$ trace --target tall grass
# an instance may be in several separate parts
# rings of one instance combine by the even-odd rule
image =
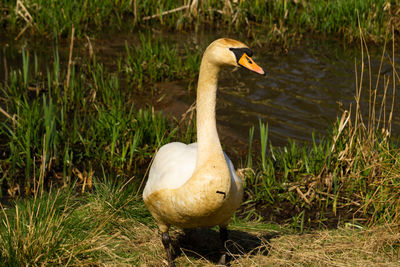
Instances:
[[[175,80],[185,78],[194,79],[197,75],[201,58],[201,53],[197,50],[191,51],[186,46],[183,53],[179,53],[177,45],[171,45],[158,38],[152,38],[149,32],[146,34],[140,34],[140,45],[136,45],[128,46],[126,43],[126,57],[123,63],[120,63],[120,71],[125,72],[128,80],[136,85],[139,89],[143,89],[144,86],[155,82],[169,80]]]
[[[121,89],[119,74],[110,72],[95,59],[80,66],[71,66],[68,88],[65,82],[67,70],[62,69],[57,50],[55,50],[53,61],[47,68],[47,76],[38,70],[37,63],[32,66],[31,62],[37,62],[36,58],[23,49],[22,54],[22,69],[10,71],[8,83],[1,86],[2,104],[8,118],[0,123],[0,134],[3,141],[1,145],[2,154],[0,174],[6,188],[14,188],[18,185],[19,190],[8,194],[30,194],[35,180],[48,186],[52,183],[70,184],[76,177],[85,183],[91,179],[92,173],[102,173],[102,168],[118,177],[125,179],[144,172],[155,150],[164,143],[186,136],[191,140],[194,136],[188,133],[193,132],[193,123],[190,129],[169,120],[151,108],[136,107],[133,92],[138,85],[132,82],[126,83]],[[140,59],[151,62],[153,55],[149,52]],[[167,79],[169,73],[160,73],[157,78]],[[142,86],[146,86],[156,78],[152,76]],[[169,47],[163,47],[165,55]],[[149,49],[156,49],[148,43]]]
[[[299,38],[305,33],[326,34],[336,34],[343,37],[348,41],[356,40],[360,38],[358,30],[358,20],[369,41],[383,41],[386,28],[392,24],[398,26],[396,15],[399,5],[398,1],[381,0],[377,1],[370,0],[364,1],[353,0],[325,1],[312,0],[306,1],[289,1],[285,0],[273,1],[234,1],[230,0],[226,1],[213,0],[209,1],[197,0],[190,1],[186,0],[176,1],[167,0],[159,1],[152,0],[140,1],[130,1],[126,0],[113,2],[103,0],[87,1],[45,0],[25,1],[7,1],[3,3],[3,10],[7,14],[0,23],[5,28],[14,32],[19,35],[29,32],[35,34],[51,36],[55,33],[61,36],[67,36],[74,26],[79,37],[107,28],[110,30],[137,29],[143,26],[159,25],[169,30],[197,30],[203,25],[219,28],[224,27],[253,37],[257,35],[255,29],[261,26],[264,36],[267,31],[267,40],[272,41],[276,40],[284,41],[288,39]]]
[[[143,232],[136,230],[144,224],[151,226],[150,215],[142,202],[135,197],[136,187],[131,183],[124,183],[120,181],[111,182],[110,176],[94,180],[95,191],[81,196],[75,194],[73,190],[62,189],[46,192],[39,188],[33,196],[13,203],[13,207],[7,207],[1,206],[0,245],[0,265],[5,266],[12,266],[71,265],[95,265],[108,263],[135,264],[140,256],[135,243],[130,241]]]

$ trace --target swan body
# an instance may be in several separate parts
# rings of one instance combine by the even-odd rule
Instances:
[[[234,167],[227,155],[223,153],[224,166],[223,170],[216,171],[212,169],[217,168],[217,164],[212,165],[211,169],[198,174],[200,179],[189,181],[194,175],[197,160],[198,146],[196,142],[188,145],[177,142],[167,144],[160,148],[153,162],[149,175],[149,179],[146,185],[143,195],[146,204],[148,208],[157,222],[161,232],[166,232],[171,224],[183,228],[206,227],[217,225],[226,226],[233,213],[240,205],[243,194],[243,188],[241,179],[236,175]],[[217,173],[222,173],[225,177],[229,177],[225,184],[219,185],[215,185],[213,175]],[[217,161],[213,159],[211,165]],[[227,191],[228,195],[224,195]]]
[[[176,142],[167,144],[161,147],[155,156],[149,172],[149,177],[143,192],[143,198],[146,205],[162,232],[162,240],[167,252],[168,261],[170,266],[174,266],[169,249],[170,239],[168,233],[169,227],[173,225],[183,228],[208,227],[216,225],[220,225],[222,239],[226,238],[226,227],[235,210],[240,206],[243,195],[243,187],[241,179],[236,175],[233,164],[222,150],[217,131],[215,114],[216,96],[218,75],[220,68],[227,65],[244,67],[257,73],[264,75],[264,71],[251,59],[252,53],[250,49],[242,43],[232,39],[222,38],[211,43],[205,51],[201,63],[197,91],[197,101],[196,105],[197,111],[197,143],[187,144]]]

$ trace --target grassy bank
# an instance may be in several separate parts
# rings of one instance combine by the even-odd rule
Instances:
[[[95,191],[79,196],[72,191],[67,189],[45,192],[39,189],[33,196],[16,203],[14,208],[10,210],[2,207],[2,216],[4,223],[0,227],[0,263],[4,266],[15,266],[28,265],[32,266],[47,265],[86,265],[114,263],[131,264],[137,263],[141,253],[135,247],[138,238],[146,237],[140,229],[144,223],[149,227],[153,224],[142,202],[135,200],[136,191],[133,185],[109,182],[103,183],[94,182]],[[148,233],[152,228],[147,228]]]
[[[141,102],[133,92],[152,92],[152,83],[169,79],[194,78],[201,57],[189,50],[181,51],[174,46],[165,45],[144,34],[139,45],[126,48],[126,58],[118,60],[118,69],[113,73],[94,58],[79,64],[61,63],[55,47],[52,63],[44,70],[40,70],[37,57],[28,51],[22,51],[22,69],[11,70],[1,86],[1,110],[3,120],[0,125],[0,171],[3,197],[12,196],[12,204],[1,207],[0,246],[0,264],[5,265],[42,265],[55,264],[78,265],[123,264],[160,264],[164,254],[156,228],[140,197],[140,186],[144,181],[147,168],[156,149],[163,144],[172,141],[192,142],[195,138],[194,121],[188,117],[179,121],[166,118]],[[379,76],[376,85],[369,81],[369,58],[362,44],[363,62],[357,65],[356,104],[339,118],[326,138],[309,146],[292,142],[286,147],[276,148],[268,140],[268,126],[262,122],[255,128],[250,129],[249,153],[243,164],[238,166],[246,185],[244,202],[233,221],[232,250],[233,264],[312,264],[317,260],[332,266],[335,262],[351,265],[362,265],[399,262],[398,246],[400,238],[398,234],[399,217],[400,157],[398,144],[391,139],[390,132],[393,114],[384,114],[382,107],[386,105],[394,107],[395,88],[399,80],[395,67],[389,74]],[[193,247],[193,237],[208,236],[215,239],[214,230],[205,230],[207,234],[174,232],[183,248],[178,259],[178,263],[211,264],[217,256],[213,248]],[[367,118],[362,117],[360,101],[362,94],[367,94],[371,100]],[[260,132],[260,139],[253,138],[255,129]],[[218,242],[205,240],[207,245]],[[318,248],[321,252],[309,251]],[[354,255],[363,255],[355,260]],[[326,228],[336,230],[322,231]]]
[[[81,195],[65,189],[46,192],[40,190],[32,197],[18,201],[10,208],[1,208],[2,223],[0,227],[0,264],[4,266],[16,266],[27,265],[31,266],[54,265],[86,266],[91,265],[120,265],[135,266],[145,264],[151,266],[164,266],[164,251],[157,228],[142,201],[136,197],[136,188],[129,183],[111,182],[104,177],[104,181],[94,180],[94,190]],[[255,266],[278,265],[293,266],[322,264],[332,266],[355,266],[394,265],[398,264],[399,256],[398,246],[400,238],[397,227],[388,225],[366,229],[349,224],[334,230],[320,230],[300,235],[287,226],[235,219],[231,224],[230,239],[228,246],[232,266],[250,265]],[[184,232],[173,228],[172,235],[177,256],[176,263],[180,265],[213,266],[218,259],[218,233],[215,229]]]
[[[287,43],[288,40],[297,39],[306,33],[340,36],[347,41],[359,40],[358,26],[362,27],[368,41],[383,42],[386,30],[394,26],[397,32],[400,24],[396,15],[399,8],[398,0],[360,1],[356,0],[322,1],[313,0],[305,1],[231,1],[208,1],[196,0],[172,1],[168,0],[160,1],[149,0],[145,1],[106,1],[102,0],[90,1],[36,0],[34,1],[5,1],[0,6],[3,15],[0,20],[0,24],[6,30],[18,36],[25,34],[50,36],[57,35],[67,37],[74,26],[77,36],[93,35],[100,30],[114,31],[127,30],[134,31],[143,27],[156,26],[171,30],[196,31],[203,26],[207,28],[221,28],[247,34],[247,36],[269,42],[274,41]],[[256,34],[261,28],[263,36]]]

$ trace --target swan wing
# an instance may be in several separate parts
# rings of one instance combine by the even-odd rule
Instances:
[[[163,189],[171,189],[178,188],[184,184],[192,175],[196,166],[197,154],[197,143],[193,143],[188,145],[180,142],[175,142],[164,145],[160,148],[156,155],[150,168],[148,180],[144,189],[143,196],[145,198],[153,193]]]
[[[238,185],[242,186],[242,181],[236,173],[235,167],[234,166],[232,162],[226,154],[227,153],[223,152],[224,154],[225,159],[229,169],[232,181],[233,183],[234,181],[236,185]]]

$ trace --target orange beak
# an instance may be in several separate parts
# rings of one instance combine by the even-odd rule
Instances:
[[[259,66],[245,53],[243,53],[242,57],[238,60],[238,64],[243,67],[252,71],[258,73],[262,75],[265,75],[265,73],[263,69]]]

